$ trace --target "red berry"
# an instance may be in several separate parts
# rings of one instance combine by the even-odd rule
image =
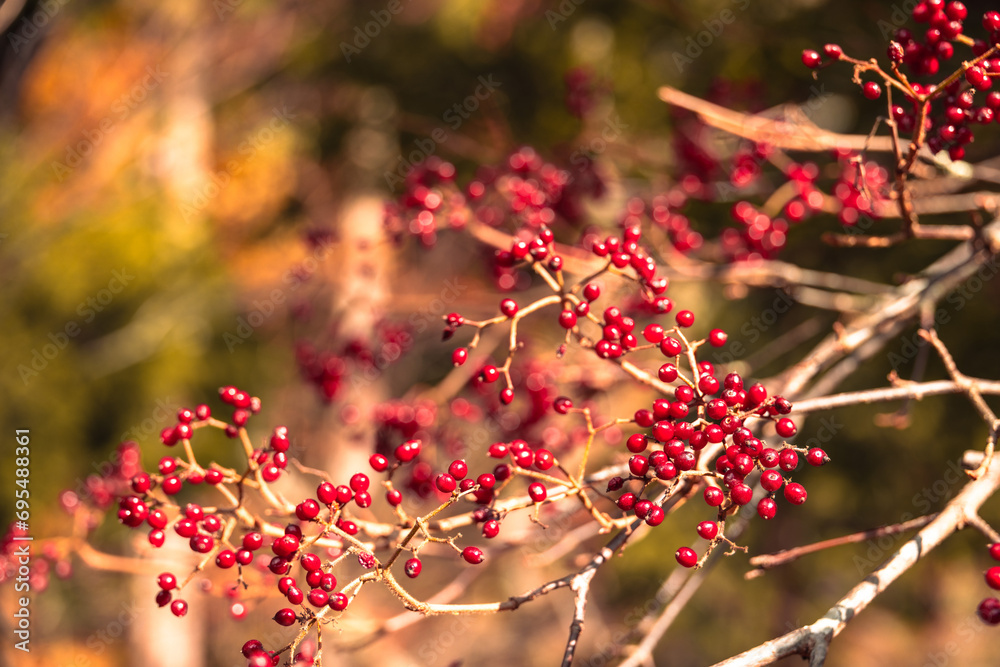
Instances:
[[[583,296],[587,301],[592,302],[598,298],[599,298],[601,291],[599,286],[595,283],[588,283],[583,290]]]
[[[454,477],[446,473],[440,473],[435,479],[435,485],[440,492],[449,494],[455,490],[457,486],[457,484]]]
[[[329,604],[330,608],[336,611],[342,611],[346,609],[349,603],[349,599],[344,593],[335,593],[329,597]]]
[[[514,317],[518,311],[519,307],[516,301],[509,299],[503,299],[500,303],[500,309],[501,313],[508,317]]]
[[[175,575],[168,572],[166,572],[159,575],[157,581],[158,586],[164,591],[168,591],[176,588],[177,582]]]
[[[728,339],[728,335],[723,329],[713,329],[710,333],[709,338],[709,342],[712,347],[720,347],[724,346]]]
[[[170,607],[172,612],[174,616],[179,617],[185,616],[188,610],[188,604],[183,600],[178,599],[172,602]]]
[[[547,491],[545,487],[542,483],[536,482],[529,485],[528,489],[528,493],[533,502],[539,503],[545,500],[547,496]]]
[[[686,310],[682,310],[677,313],[675,317],[678,326],[684,328],[690,327],[694,324],[695,318],[694,314],[690,311]]]
[[[997,561],[1000,561],[1000,542],[994,543],[989,546],[989,551],[991,558]]]
[[[830,43],[824,45],[823,50],[825,55],[829,58],[836,60],[840,59],[843,53],[842,48],[836,44]]]
[[[789,438],[795,435],[797,430],[793,421],[786,417],[777,421],[776,428],[778,435],[784,438]]]
[[[480,548],[473,546],[468,546],[462,552],[462,556],[465,561],[470,564],[478,564],[482,563],[485,557],[484,553]]]
[[[716,487],[709,486],[705,488],[703,495],[706,503],[712,507],[717,507],[722,504],[724,498],[724,494],[722,490]]]
[[[577,323],[577,315],[571,310],[564,310],[560,312],[558,320],[561,327],[565,329],[572,329]]]
[[[987,598],[981,602],[977,609],[978,616],[986,623],[992,625],[996,625],[1000,624],[1000,601],[996,598]]]
[[[274,615],[273,620],[280,625],[287,627],[293,625],[296,621],[296,617],[294,611],[288,608],[283,608]]]
[[[421,573],[422,567],[422,563],[418,558],[414,557],[407,560],[404,566],[404,571],[407,577],[412,578],[416,578]]]
[[[384,472],[388,467],[389,463],[387,458],[381,454],[374,454],[369,458],[369,463],[373,470],[377,472]]]
[[[798,466],[798,454],[793,449],[786,449],[781,450],[778,459],[778,464],[781,469],[787,472],[793,471]]]
[[[661,506],[653,505],[649,509],[644,518],[644,521],[650,526],[654,527],[662,523],[665,517],[665,513]]]
[[[809,464],[813,466],[821,466],[830,460],[825,451],[819,448],[811,448],[806,455],[806,459]]]
[[[676,551],[675,556],[676,560],[682,567],[689,568],[694,567],[697,563],[697,554],[689,547],[681,547]]]
[[[1000,566],[993,566],[987,570],[984,576],[987,585],[995,590],[1000,590]]]
[[[774,470],[766,470],[761,476],[761,486],[770,493],[775,491],[783,486],[784,480],[781,474]]]
[[[468,358],[468,351],[464,347],[460,347],[455,349],[452,353],[452,361],[453,365],[457,367],[463,365]]]

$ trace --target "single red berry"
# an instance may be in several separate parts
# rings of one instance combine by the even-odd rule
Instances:
[[[168,591],[176,588],[177,582],[175,575],[168,572],[166,572],[159,575],[157,581],[159,587],[163,590]]]
[[[435,485],[440,492],[449,494],[457,488],[457,484],[454,477],[447,473],[440,473],[435,479]]]
[[[825,451],[819,448],[811,448],[806,455],[806,459],[809,464],[813,466],[821,466],[830,460]]]
[[[700,537],[707,540],[713,540],[718,534],[718,523],[713,521],[703,521],[697,525],[697,531]]]
[[[478,476],[476,481],[479,486],[484,489],[491,489],[495,486],[496,480],[495,475],[488,473],[483,473]]]
[[[697,564],[697,555],[694,550],[689,547],[681,547],[676,551],[675,556],[676,560],[682,567],[691,568]]]
[[[776,503],[771,497],[764,497],[758,502],[757,509],[757,513],[762,519],[767,520],[774,518],[776,511]]]
[[[987,585],[995,590],[1000,590],[1000,566],[993,566],[987,570],[984,576]]]
[[[497,520],[489,520],[483,523],[482,533],[484,537],[490,539],[495,537],[499,534],[500,524]]]
[[[329,597],[327,592],[320,588],[314,588],[309,592],[307,597],[310,604],[313,606],[318,608],[327,605]]]
[[[216,565],[222,569],[228,569],[232,567],[236,564],[236,558],[235,553],[231,550],[225,549],[216,556]]]
[[[1000,601],[996,598],[987,598],[981,602],[977,609],[977,615],[986,623],[992,625],[996,625],[1000,624]]]
[[[688,310],[682,310],[677,313],[675,317],[678,326],[684,328],[690,327],[694,324],[695,318],[694,314]]]
[[[179,599],[175,600],[171,603],[171,611],[175,617],[181,617],[185,616],[188,610],[188,604],[183,600]]]
[[[485,557],[484,553],[480,548],[473,546],[468,546],[462,552],[462,556],[465,561],[471,564],[478,564],[482,563]]]
[[[346,609],[349,603],[349,599],[344,593],[335,593],[329,597],[329,607],[335,611],[342,611]]]
[[[761,476],[761,486],[770,493],[779,489],[783,485],[784,480],[781,474],[774,470],[766,470]]]
[[[656,505],[652,505],[647,512],[644,518],[644,520],[649,526],[654,527],[662,523],[665,517],[665,513],[661,506]]]
[[[798,464],[798,454],[794,450],[786,448],[780,451],[778,458],[778,466],[784,471],[789,472],[794,471]]]
[[[542,483],[536,482],[529,485],[528,489],[528,493],[533,502],[539,503],[545,500],[547,496],[547,491],[545,487]]]
[[[811,69],[815,69],[819,67],[821,63],[821,56],[816,50],[803,50],[801,57],[802,63],[807,67]]]
[[[752,500],[753,490],[747,485],[742,483],[738,483],[730,489],[730,497],[734,504],[742,506],[747,504]]]
[[[712,347],[721,347],[725,345],[728,339],[728,335],[723,329],[713,329],[710,333],[709,338],[709,342]]]
[[[389,461],[383,454],[373,454],[369,460],[369,465],[377,472],[383,472],[389,467]]]
[[[705,502],[712,507],[717,507],[722,504],[724,497],[724,493],[720,488],[710,486],[705,488],[703,494]]]
[[[1000,561],[1000,542],[994,543],[989,546],[989,551],[991,558],[997,561]]]
[[[273,620],[279,625],[287,627],[293,625],[296,621],[296,617],[294,611],[288,608],[283,608],[274,615]]]
[[[249,658],[259,652],[263,651],[263,645],[258,639],[251,639],[244,644],[241,650],[244,657]]]
[[[318,502],[314,499],[308,498],[295,507],[295,511],[297,518],[301,521],[309,521],[315,518],[319,513],[320,507]]]
[[[452,361],[453,365],[457,367],[463,365],[467,361],[468,357],[468,352],[466,348],[460,347],[455,349],[452,353]]]
[[[801,505],[807,500],[807,492],[801,484],[795,483],[788,483],[784,489],[784,495],[786,499],[789,502],[795,505]]]
[[[494,383],[500,376],[500,371],[493,365],[485,365],[481,371],[480,376],[484,383]]]
[[[829,43],[824,45],[823,49],[824,53],[827,57],[831,59],[836,60],[840,59],[843,54],[842,49],[838,44]]]
[[[588,283],[583,290],[583,296],[587,301],[592,302],[596,300],[600,296],[601,292],[600,286],[595,283]]]
[[[407,577],[411,578],[416,578],[421,573],[422,567],[422,563],[418,558],[414,557],[407,560],[404,566],[404,571]]]
[[[517,302],[512,299],[507,298],[502,300],[500,303],[500,309],[501,313],[508,317],[514,317],[519,309]]]
[[[500,402],[504,405],[510,405],[514,398],[514,391],[511,387],[507,387],[500,391],[499,398]]]

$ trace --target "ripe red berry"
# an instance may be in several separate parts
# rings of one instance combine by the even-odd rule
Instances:
[[[995,590],[1000,590],[1000,566],[993,566],[987,570],[984,576],[987,585]]]
[[[751,488],[747,485],[742,483],[738,483],[730,489],[730,497],[733,503],[740,506],[748,504],[752,500],[753,492]]]
[[[724,497],[724,493],[720,488],[710,486],[705,488],[703,494],[705,502],[712,507],[717,507],[722,504]]]
[[[801,57],[802,62],[805,66],[811,69],[815,69],[819,67],[821,63],[821,56],[816,50],[803,50]]]
[[[985,598],[980,604],[977,609],[977,615],[986,623],[992,625],[996,625],[1000,624],[1000,601],[996,598]]]
[[[766,470],[761,476],[761,486],[770,493],[775,491],[780,488],[784,482],[784,480],[781,474],[774,470]]]
[[[159,587],[164,591],[168,591],[176,588],[177,582],[175,575],[174,574],[166,572],[159,575],[157,581]]]
[[[583,296],[587,301],[592,302],[600,297],[601,291],[600,286],[595,283],[588,283],[583,290]]]
[[[440,473],[435,479],[435,485],[440,492],[445,493],[450,493],[456,489],[457,485],[454,477],[447,473]]]
[[[813,466],[821,466],[830,460],[825,451],[819,448],[811,448],[806,455],[806,459],[809,464]]]
[[[723,329],[713,329],[710,333],[708,341],[712,347],[720,347],[724,346],[728,339],[728,335]]]
[[[342,611],[346,609],[349,603],[349,599],[344,593],[333,593],[329,598],[329,604],[330,608],[336,611]]]
[[[500,372],[494,365],[485,365],[481,371],[480,376],[484,383],[494,383],[500,376]]]
[[[795,483],[788,483],[784,489],[784,495],[786,499],[789,502],[795,505],[801,505],[807,500],[807,492],[801,484]]]
[[[676,551],[675,556],[676,560],[682,567],[689,568],[694,567],[697,563],[697,554],[689,547],[681,547]]]
[[[654,527],[662,523],[665,517],[665,513],[661,506],[656,505],[652,505],[648,510],[644,518],[644,520],[649,526]]]
[[[374,454],[369,458],[369,463],[373,470],[377,472],[384,472],[388,467],[389,463],[387,458],[381,454]]]
[[[416,578],[421,573],[422,567],[422,563],[418,558],[414,557],[407,560],[404,566],[404,571],[407,577],[412,578]]]
[[[707,540],[713,540],[718,534],[718,523],[713,521],[703,521],[697,525],[697,531],[700,537]]]
[[[989,546],[989,551],[991,558],[997,561],[1000,561],[1000,542],[994,543]]]
[[[675,315],[675,319],[679,327],[686,328],[690,327],[694,324],[695,318],[694,314],[688,310],[682,310]]]
[[[778,435],[784,438],[789,438],[795,435],[797,431],[795,424],[791,419],[784,417],[777,421],[776,428]]]
[[[468,357],[468,352],[466,348],[460,347],[455,349],[452,353],[452,361],[453,365],[457,367],[463,365],[467,361]]]
[[[500,525],[498,521],[490,519],[483,524],[482,532],[484,537],[490,539],[496,537],[499,533]]]
[[[283,608],[274,615],[273,620],[279,625],[287,627],[293,625],[296,621],[296,617],[294,611],[288,608]]]
[[[829,58],[834,60],[838,60],[843,54],[842,49],[838,44],[829,43],[824,45],[823,50],[825,55]]]
[[[547,491],[545,487],[542,483],[536,482],[529,485],[528,489],[528,493],[533,502],[539,503],[545,500],[547,496]]]
[[[179,599],[171,602],[171,611],[173,615],[177,617],[181,617],[185,616],[188,610],[188,604],[183,600]]]
[[[564,396],[560,396],[555,399],[553,403],[553,409],[559,414],[566,414],[573,408],[573,404],[572,400]]]
[[[500,309],[501,313],[508,317],[514,317],[518,311],[519,307],[516,301],[508,298],[502,300],[500,303]]]
[[[781,451],[778,456],[778,466],[784,471],[789,472],[794,471],[798,464],[798,454],[794,450],[786,448]]]
[[[764,497],[758,502],[757,511],[758,514],[762,519],[767,520],[774,518],[776,511],[776,503],[771,497]]]
[[[480,548],[473,546],[468,546],[462,552],[462,557],[467,563],[474,564],[478,564],[482,563],[485,557],[484,553]]]

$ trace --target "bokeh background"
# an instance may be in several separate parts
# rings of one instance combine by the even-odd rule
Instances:
[[[0,8],[0,359],[2,363],[0,517],[13,515],[13,429],[31,429],[32,534],[38,539],[69,534],[70,519],[58,501],[63,489],[86,493],[88,477],[115,463],[118,443],[134,439],[151,469],[163,453],[157,437],[179,408],[212,399],[220,384],[237,384],[262,398],[265,409],[251,433],[258,440],[280,422],[297,434],[297,455],[311,464],[349,467],[371,450],[376,406],[392,399],[424,399],[449,368],[450,345],[440,343],[439,316],[452,309],[477,318],[494,314],[498,287],[483,252],[445,233],[429,248],[411,238],[398,244],[383,230],[383,202],[401,194],[400,165],[432,153],[456,164],[459,182],[525,144],[566,169],[585,154],[600,174],[605,193],[589,202],[583,224],[612,229],[626,191],[651,196],[675,183],[685,119],[657,100],[656,88],[667,84],[739,109],[755,111],[823,96],[812,119],[831,130],[867,133],[880,106],[859,96],[847,69],[826,69],[816,81],[800,62],[800,50],[835,41],[853,56],[880,56],[907,3],[805,0],[662,1],[400,0],[377,2],[220,0],[163,2],[7,1]],[[825,445],[835,462],[809,475],[809,504],[747,532],[750,553],[764,553],[883,524],[938,508],[960,488],[949,468],[966,449],[982,446],[986,431],[964,399],[931,398],[912,408],[907,429],[882,428],[875,419],[887,406],[816,415],[799,425],[802,439],[836,433]],[[242,665],[237,649],[248,637],[276,636],[267,600],[240,621],[230,619],[228,600],[195,596],[189,618],[178,621],[152,603],[155,568],[145,577],[97,570],[56,549],[34,583],[32,654],[11,651],[12,582],[0,588],[7,665]],[[831,654],[829,665],[994,665],[997,635],[974,618],[988,557],[978,534],[960,534],[919,565],[848,628]],[[893,546],[864,544],[821,553],[748,582],[743,554],[722,563],[666,636],[655,658],[662,665],[706,665],[814,619],[890,552]],[[552,595],[532,611],[487,618],[426,620],[350,654],[329,653],[330,664],[552,664],[561,654],[569,617],[569,596]],[[613,664],[622,633],[633,630],[704,512],[688,506],[596,578],[579,664]],[[678,283],[671,293],[678,303],[700,303],[699,317],[731,332],[748,350],[737,366],[759,379],[774,375],[828,331],[835,316],[803,305],[762,320],[780,293]],[[893,284],[942,253],[949,245],[926,242],[885,250],[835,250],[817,242],[836,222],[819,218],[792,231],[784,260]],[[952,317],[939,328],[961,367],[983,377],[1000,378],[996,345],[998,284],[988,280],[946,308]],[[530,568],[513,556],[469,587],[470,601],[504,598],[565,567]],[[893,365],[889,351],[905,356],[915,328],[841,385],[842,390],[881,386]],[[346,349],[359,343],[371,358],[336,364],[323,380],[302,371],[304,355]],[[592,398],[607,414],[629,414],[653,397],[597,383]],[[132,555],[141,549],[111,516],[94,533],[94,544],[107,553]],[[694,229],[712,239],[728,220],[728,204],[690,209]],[[566,91],[575,75],[592,83],[591,101],[581,119]],[[968,151],[972,161],[994,157],[997,132],[987,127]],[[199,447],[220,461],[236,462],[225,438],[206,437]],[[486,81],[491,84],[476,110],[461,116],[452,111]],[[428,571],[426,592],[455,576],[455,564]],[[398,614],[391,600],[375,595],[367,613]],[[364,624],[346,622],[340,640],[364,635]],[[553,371],[550,380],[564,394],[574,381]],[[924,377],[945,376],[932,358]],[[971,17],[987,4],[968,2]]]

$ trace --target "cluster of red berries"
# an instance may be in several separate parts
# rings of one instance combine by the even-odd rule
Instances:
[[[995,597],[984,598],[978,606],[977,613],[981,620],[990,625],[1000,625],[1000,601]],[[993,590],[1000,590],[1000,566],[992,566],[984,574],[986,584]],[[994,543],[988,546],[989,553],[993,560],[1000,561],[1000,543]]]
[[[893,67],[907,67],[913,77],[937,76],[942,62],[953,58],[956,48],[970,48],[972,57],[969,62],[962,63],[957,76],[948,77],[946,86],[940,90],[933,85],[900,81],[903,94],[908,103],[892,105],[891,115],[903,132],[913,133],[919,118],[925,118],[928,148],[935,153],[946,150],[954,161],[965,156],[965,146],[974,140],[973,124],[986,124],[999,119],[1000,95],[995,92],[986,93],[992,86],[992,78],[1000,73],[1000,59],[997,55],[997,46],[1000,42],[1000,11],[986,11],[982,17],[982,26],[989,34],[988,41],[972,38],[964,34],[968,10],[961,1],[925,0],[914,6],[911,13],[915,22],[928,25],[921,38],[905,27],[897,30],[886,53]],[[846,57],[838,44],[826,44],[822,54],[813,50],[802,51],[802,63],[815,70],[839,60],[847,60],[858,65],[858,61]],[[862,82],[862,94],[870,100],[881,97],[882,88],[877,81]],[[920,96],[931,96],[931,105],[926,114]],[[977,102],[976,94],[985,93],[985,98]]]

